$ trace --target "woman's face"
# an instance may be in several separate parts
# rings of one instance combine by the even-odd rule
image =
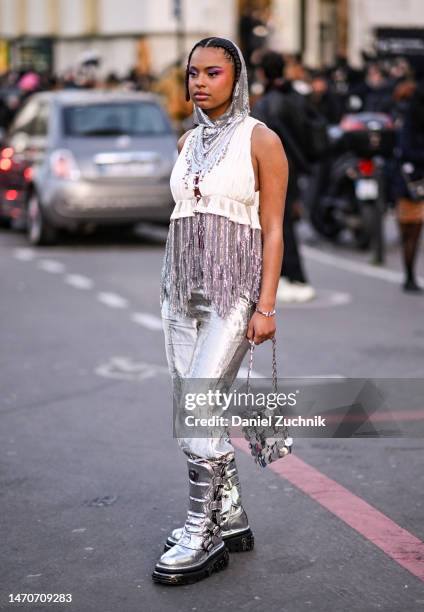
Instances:
[[[190,97],[194,104],[204,111],[211,119],[215,119],[225,112],[231,103],[233,86],[235,75],[233,62],[225,56],[223,49],[219,48],[207,47],[206,48],[198,47],[194,51],[190,61],[189,70],[188,86]]]

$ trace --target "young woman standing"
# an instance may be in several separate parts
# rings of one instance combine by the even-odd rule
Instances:
[[[192,379],[217,379],[224,389],[232,384],[252,340],[257,345],[273,337],[276,330],[274,309],[283,253],[282,227],[288,176],[288,164],[280,138],[263,124],[250,116],[246,68],[242,54],[234,42],[225,39],[213,37],[199,41],[190,52],[186,72],[186,97],[193,101],[196,127],[182,136],[178,144],[179,155],[171,176],[171,187],[175,203],[171,218],[161,279],[161,308],[168,364],[173,381],[174,401],[179,408],[185,384]],[[152,575],[154,581],[167,584],[186,584],[203,578],[228,565],[228,551],[249,550],[253,547],[253,536],[242,503],[233,447],[229,437],[177,438],[187,458],[190,493],[187,518],[183,527],[173,531]]]

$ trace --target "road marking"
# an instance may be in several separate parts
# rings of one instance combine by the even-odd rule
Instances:
[[[29,261],[34,259],[35,257],[35,252],[33,249],[25,248],[15,248],[13,252],[13,255],[16,259],[24,261]]]
[[[404,278],[403,272],[382,268],[365,263],[352,261],[326,252],[321,251],[313,247],[302,245],[301,250],[302,254],[315,261],[341,269],[373,278],[377,278],[391,283],[398,284],[403,282]],[[419,282],[424,283],[424,277],[418,277]]]
[[[37,573],[39,574],[29,574],[25,577],[29,578],[32,578],[39,577],[43,575],[42,573]]]
[[[108,362],[100,365],[96,368],[95,373],[103,377],[124,380],[132,380],[138,381],[153,377],[159,374],[169,374],[168,368],[166,367],[139,361],[137,362],[128,357],[122,356],[116,356],[111,358]]]
[[[277,307],[284,309],[291,308],[296,309],[305,309],[329,307],[344,305],[352,302],[352,297],[350,293],[319,288],[321,289],[317,289],[317,294],[315,298],[306,302],[287,302],[282,300],[277,297]]]
[[[119,295],[115,293],[107,292],[101,292],[97,294],[98,300],[108,306],[115,308],[126,308],[128,305],[128,300]]]
[[[82,275],[76,274],[68,274],[65,278],[65,282],[70,285],[76,288],[81,289],[91,289],[95,283],[91,279]]]
[[[154,331],[163,329],[162,324],[162,320],[158,317],[149,313],[136,312],[131,314],[131,320],[149,329]]]
[[[377,509],[313,467],[294,455],[290,455],[282,461],[277,461],[269,465],[269,469],[295,486],[371,542],[392,559],[415,576],[424,581],[424,543],[415,536],[401,527]],[[231,441],[237,447],[250,455],[248,443],[243,439],[235,438]]]
[[[49,259],[40,259],[37,264],[39,268],[47,272],[56,274],[64,272],[65,268],[64,264],[58,261]]]

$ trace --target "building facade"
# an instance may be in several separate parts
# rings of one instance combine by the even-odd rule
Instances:
[[[122,76],[139,63],[145,71],[148,67],[153,73],[157,73],[177,59],[178,55],[188,50],[194,41],[215,31],[226,37],[234,37],[237,28],[235,0],[223,0],[221,9],[217,12],[215,1],[209,0],[127,0],[0,0],[0,41],[8,46],[9,65],[16,67],[24,66],[29,56],[35,58],[36,66],[42,69],[47,66],[56,72],[62,73],[74,65],[87,52],[97,53],[101,58],[101,73],[106,74],[113,71]]]
[[[195,40],[211,34],[237,39],[241,17],[248,11],[264,16],[268,46],[284,52],[300,54],[307,65],[313,67],[331,64],[337,55],[344,55],[353,66],[361,67],[363,50],[371,50],[378,28],[396,28],[406,32],[412,28],[424,28],[423,0],[71,0],[0,0],[0,72],[10,66],[16,68],[24,67],[30,62],[41,70],[49,69],[61,73],[72,67],[88,52],[97,53],[101,59],[101,75],[112,71],[123,77],[133,66],[142,71],[157,74],[187,52]]]
[[[272,37],[272,46],[288,53],[300,53],[308,66],[317,67],[331,64],[337,55],[345,56],[351,65],[358,68],[363,64],[362,52],[372,53],[379,29],[397,30],[399,38],[404,33],[405,37],[414,36],[414,45],[418,48],[417,38],[424,38],[424,0],[272,0],[272,17],[271,22],[274,27],[274,33]]]

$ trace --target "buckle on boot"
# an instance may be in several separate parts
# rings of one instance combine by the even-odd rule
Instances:
[[[236,475],[228,476],[227,476],[225,480],[225,484],[224,489],[228,490],[237,485],[238,483],[238,475],[234,474]]]
[[[203,548],[204,548],[206,552],[208,552],[214,547],[213,542],[211,538],[203,542]]]

